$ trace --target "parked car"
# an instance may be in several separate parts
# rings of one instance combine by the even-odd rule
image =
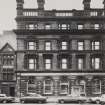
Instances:
[[[89,101],[90,99],[90,102],[98,104],[105,104],[105,94],[100,95],[95,97],[90,97]]]
[[[28,93],[27,95],[20,98],[20,102],[23,103],[46,103],[47,101],[47,97],[45,97],[35,93]]]
[[[69,95],[58,99],[58,102],[63,104],[64,103],[84,103],[89,101],[87,97],[83,96],[75,96]]]
[[[0,94],[0,103],[7,103],[11,102],[9,103],[15,102],[15,98],[13,97],[9,97],[5,95],[7,94]]]

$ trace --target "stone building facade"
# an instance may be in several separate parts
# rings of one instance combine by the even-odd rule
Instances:
[[[17,34],[17,68],[16,72],[17,76],[17,86],[16,84],[17,92],[17,96],[20,96],[29,92],[34,92],[42,95],[49,96],[64,96],[69,94],[76,95],[93,96],[103,94],[105,93],[105,52],[104,54],[105,48],[105,1],[103,1],[104,8],[91,8],[90,6],[91,0],[83,0],[83,4],[84,6],[83,10],[74,10],[76,9],[70,10],[44,10],[45,0],[37,0],[38,8],[33,9],[29,8],[24,8],[24,0],[17,0],[17,15],[16,19],[17,25],[17,29],[13,31]]]

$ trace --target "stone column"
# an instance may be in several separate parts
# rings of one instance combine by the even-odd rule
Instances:
[[[21,97],[20,86],[20,76],[17,77],[16,90],[16,95],[17,97]]]
[[[43,66],[43,54],[39,53],[39,70],[42,71],[44,67]]]
[[[53,62],[52,60],[53,64],[53,70],[57,70],[57,54],[55,52],[53,55]]]
[[[91,66],[90,68],[90,64],[91,62],[90,61],[91,57],[90,59],[90,54],[86,54],[86,69],[89,70],[90,70]]]
[[[72,56],[72,69],[75,70],[76,70],[76,54],[73,53]]]
[[[91,96],[92,94],[92,78],[94,77],[90,76],[86,76],[87,80],[86,85],[86,96]]]
[[[37,94],[41,94],[42,96],[43,92],[43,85],[44,77],[39,76],[37,77],[36,78],[36,92]]]
[[[53,92],[55,96],[58,96],[59,94],[59,88],[60,90],[59,81],[60,80],[59,77],[53,77],[54,82],[53,87]]]
[[[101,82],[101,94],[105,94],[105,78],[104,76]]]

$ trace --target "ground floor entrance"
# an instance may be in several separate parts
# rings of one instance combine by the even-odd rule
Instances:
[[[3,94],[7,94],[5,95],[14,97],[16,95],[15,91],[16,87],[15,89],[16,82],[11,83],[13,82],[9,83],[11,82],[7,83],[9,82],[1,82],[0,87],[1,87],[0,90],[1,90],[0,93]]]
[[[80,96],[81,92],[80,91],[80,86],[72,86],[71,94],[74,96]]]

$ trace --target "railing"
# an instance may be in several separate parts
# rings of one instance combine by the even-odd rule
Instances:
[[[24,9],[23,12],[23,16],[38,16],[38,11],[37,11],[34,9]]]
[[[51,16],[58,17],[73,17],[73,16],[77,17],[90,16],[88,17],[95,16],[104,16],[105,11],[103,10],[105,9],[95,9],[85,10],[87,11],[83,10],[55,10],[47,11],[49,10],[41,11],[40,11],[36,9],[23,9],[23,16],[46,16],[44,17],[48,16],[46,17],[50,16],[53,17]]]

